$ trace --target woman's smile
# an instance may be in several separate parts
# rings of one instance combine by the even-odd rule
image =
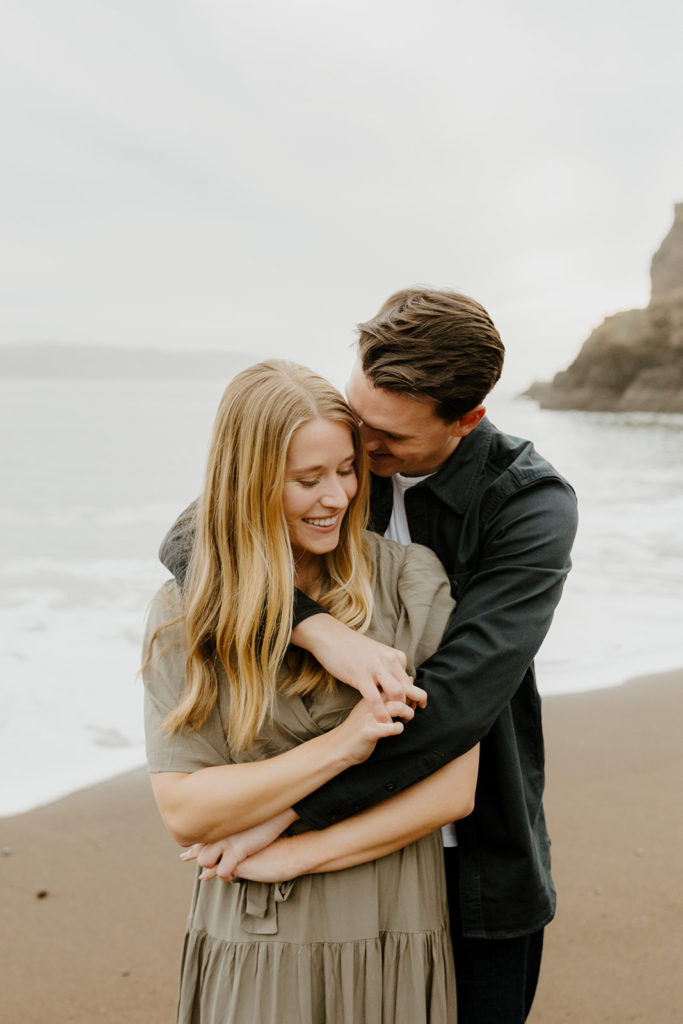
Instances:
[[[310,525],[322,529],[330,528],[336,526],[339,516],[337,515],[332,517],[320,518],[313,518],[305,517],[303,521]]]
[[[305,423],[294,431],[287,454],[283,495],[283,507],[298,574],[312,567],[325,554],[333,550],[339,542],[339,533],[344,516],[358,488],[355,467],[355,449],[349,428],[342,422],[317,419]]]

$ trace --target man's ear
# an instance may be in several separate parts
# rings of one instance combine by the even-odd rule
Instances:
[[[486,410],[483,405],[479,405],[452,423],[451,435],[455,437],[463,437],[470,433],[479,423],[485,414]]]

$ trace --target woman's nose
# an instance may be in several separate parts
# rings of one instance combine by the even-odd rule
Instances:
[[[336,478],[328,484],[329,485],[320,499],[321,504],[327,507],[339,509],[347,506],[349,502],[349,497],[340,479]]]

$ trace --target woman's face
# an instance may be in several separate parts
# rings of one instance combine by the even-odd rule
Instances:
[[[283,506],[293,552],[298,566],[314,561],[337,546],[343,517],[358,488],[355,466],[355,453],[351,432],[345,424],[335,421],[316,419],[301,425],[293,434],[287,454],[283,495]]]

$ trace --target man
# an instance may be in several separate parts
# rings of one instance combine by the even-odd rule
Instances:
[[[451,579],[457,606],[438,652],[419,669],[416,681],[431,697],[399,740],[383,740],[368,761],[344,773],[301,802],[296,808],[305,823],[319,829],[400,791],[481,742],[480,767],[475,810],[445,837],[445,855],[458,993],[459,1024],[520,1024],[528,1015],[538,979],[544,928],[555,912],[555,895],[550,872],[549,840],[543,815],[544,757],[539,697],[532,662],[548,629],[570,565],[570,551],[576,528],[576,501],[569,484],[525,441],[502,434],[487,420],[482,402],[500,376],[505,348],[489,316],[478,303],[457,293],[409,288],[390,297],[375,318],[360,326],[359,356],[348,385],[348,398],[359,418],[372,468],[371,527],[396,541],[422,543],[436,551]],[[365,658],[362,637],[354,649],[317,604],[299,595],[292,641],[312,651],[336,676],[366,692],[353,675],[353,660]],[[381,665],[374,675],[388,693],[397,682]],[[175,570],[167,545],[161,559]]]

